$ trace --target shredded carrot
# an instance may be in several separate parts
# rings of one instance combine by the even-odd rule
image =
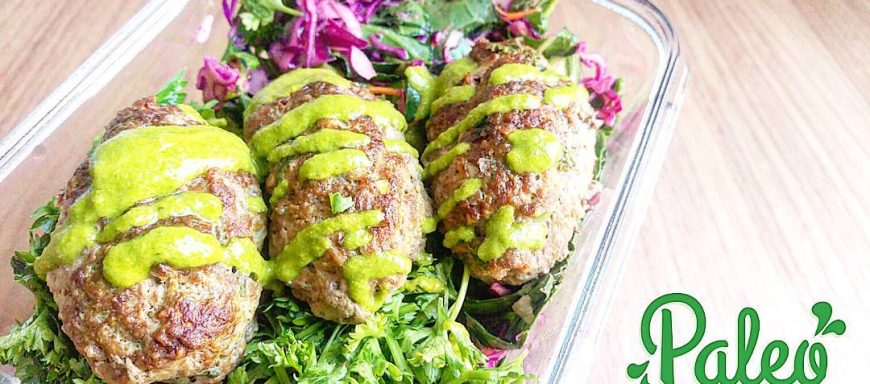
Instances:
[[[519,11],[509,12],[503,9],[497,5],[493,4],[496,11],[504,21],[513,21],[518,20],[535,13],[541,12],[541,9],[539,7],[535,7]]]
[[[389,87],[371,86],[367,88],[373,93],[377,95],[400,96],[403,90]]]

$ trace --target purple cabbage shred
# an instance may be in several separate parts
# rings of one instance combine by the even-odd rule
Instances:
[[[614,89],[614,85],[616,80],[612,75],[608,74],[606,64],[603,58],[600,54],[592,53],[587,52],[587,47],[585,42],[581,42],[577,48],[577,52],[580,56],[581,62],[585,67],[593,69],[595,73],[591,76],[585,77],[581,81],[590,93],[590,102],[600,106],[596,111],[596,118],[600,119],[607,125],[612,125],[615,121],[617,115],[622,109],[621,97]]]
[[[216,99],[220,101],[225,101],[229,93],[234,92],[237,88],[237,83],[240,75],[237,69],[225,64],[221,64],[217,59],[211,56],[205,56],[203,67],[199,70],[197,78],[197,88],[203,91],[203,100],[206,101]]]
[[[230,27],[234,29],[237,25],[237,22],[234,17],[237,10],[238,0],[223,0],[222,2],[223,14],[228,22]]]
[[[481,350],[487,359],[486,366],[489,368],[495,368],[506,356],[508,352],[507,350],[503,350],[494,348],[483,347]]]
[[[398,58],[402,60],[407,60],[409,57],[407,51],[399,47],[397,47],[387,44],[382,41],[382,34],[374,34],[369,37],[369,39],[375,49],[382,51]]]
[[[522,36],[528,36],[536,39],[540,39],[541,35],[536,31],[530,22],[525,19],[519,19],[521,20],[516,20],[509,23],[507,29],[510,34],[517,37]]]

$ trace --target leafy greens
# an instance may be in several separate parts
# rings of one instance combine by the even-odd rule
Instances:
[[[7,335],[0,337],[0,364],[9,364],[15,367],[17,377],[25,384],[51,383],[58,382],[80,384],[96,384],[102,382],[95,377],[84,359],[79,356],[71,342],[61,330],[61,322],[57,315],[58,308],[45,282],[37,276],[33,268],[33,261],[41,255],[48,242],[59,216],[59,209],[53,200],[31,213],[35,220],[29,230],[29,250],[15,252],[11,260],[15,280],[33,293],[35,300],[33,315],[25,321],[14,326]]]
[[[521,383],[531,377],[522,372],[521,359],[495,368],[484,368],[486,357],[472,342],[469,334],[457,320],[469,279],[468,270],[464,271],[458,292],[452,288],[453,259],[445,259],[436,262],[418,266],[411,273],[403,291],[392,295],[376,315],[359,325],[341,325],[317,318],[293,299],[280,293],[266,293],[258,315],[259,329],[249,344],[242,364],[228,376],[227,384],[255,383],[391,383]]]

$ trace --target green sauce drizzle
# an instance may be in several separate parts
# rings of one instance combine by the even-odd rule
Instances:
[[[185,104],[176,104],[177,108],[186,114],[195,119],[201,124],[206,125],[207,123],[206,121],[198,111],[189,105]]]
[[[256,275],[258,279],[268,278],[267,267],[252,240],[248,238],[234,239],[228,247],[224,247],[213,235],[203,233],[189,227],[160,227],[152,230],[143,235],[128,241],[120,243],[110,248],[103,262],[103,276],[116,287],[126,288],[148,278],[152,267],[158,264],[167,264],[176,268],[191,268],[216,263],[222,263]]]
[[[256,169],[251,159],[249,151],[238,137],[229,132],[214,127],[204,126],[181,127],[164,126],[160,127],[145,127],[124,131],[98,146],[94,152],[92,173],[93,179],[92,195],[95,212],[100,217],[113,218],[139,202],[154,197],[167,195],[213,167],[229,171],[242,170],[256,175]]]
[[[424,179],[436,176],[439,173],[445,169],[460,155],[464,154],[470,150],[470,145],[467,143],[460,143],[455,146],[428,164],[426,166],[424,170]]]
[[[540,108],[542,104],[541,98],[533,95],[525,94],[515,94],[498,97],[489,101],[480,104],[471,110],[460,122],[444,131],[429,144],[424,151],[423,156],[427,156],[437,150],[445,147],[456,141],[459,136],[469,129],[481,123],[489,114],[507,112],[515,110],[528,110]]]
[[[431,107],[431,112],[430,114],[434,116],[444,105],[447,105],[466,101],[472,98],[475,92],[475,87],[472,85],[467,85],[463,86],[454,86],[447,89],[445,94],[433,101]]]
[[[448,248],[451,248],[461,242],[468,242],[472,241],[475,237],[475,232],[473,228],[469,226],[460,226],[449,230],[446,232],[443,241],[443,245]]]
[[[445,284],[437,278],[430,276],[419,276],[418,278],[412,279],[406,281],[403,287],[404,290],[409,292],[418,291],[418,290],[427,293],[438,293],[443,292],[446,288]]]
[[[438,219],[437,217],[426,217],[423,221],[422,226],[422,230],[423,234],[428,234],[433,232],[437,229]]]
[[[285,197],[289,189],[289,184],[287,180],[282,178],[278,183],[273,190],[271,195],[269,201],[271,205],[275,205],[279,201]]]
[[[322,68],[302,68],[287,73],[281,76],[269,83],[256,94],[246,109],[244,115],[245,119],[259,106],[273,102],[283,97],[289,96],[307,85],[317,82],[323,82],[335,85],[344,88],[349,88],[352,84],[332,69]]]
[[[97,225],[99,218],[94,209],[90,191],[83,194],[77,201],[70,206],[66,222],[52,233],[50,241],[43,253],[34,263],[34,268],[37,275],[44,278],[47,273],[57,267],[73,263],[85,249],[96,244],[96,239],[98,234]]]
[[[534,128],[515,131],[508,135],[508,139],[512,147],[506,157],[506,162],[509,168],[517,173],[542,172],[546,170],[561,159],[563,155],[563,147],[560,140],[551,132],[541,129]]]
[[[378,309],[383,303],[389,292],[384,290],[372,292],[370,281],[395,275],[408,274],[411,270],[412,264],[409,258],[393,251],[385,251],[376,253],[361,255],[353,257],[344,265],[343,274],[348,285],[348,292],[351,299],[365,309],[372,312]]]
[[[187,192],[173,195],[157,200],[151,204],[133,207],[121,216],[111,221],[97,236],[97,240],[103,243],[111,241],[120,234],[128,232],[132,228],[154,224],[159,220],[173,217],[190,216],[196,216],[211,222],[217,222],[221,217],[223,213],[222,201],[216,196],[208,193],[196,192]]]
[[[409,154],[416,158],[420,156],[417,150],[407,142],[405,140],[397,139],[385,139],[384,142],[387,151],[390,152],[404,154]]]
[[[477,69],[478,65],[472,60],[468,58],[461,58],[463,59],[456,60],[446,65],[437,79],[435,86],[434,94],[435,98],[443,96],[448,88],[454,85],[467,75]]]
[[[252,196],[247,198],[246,199],[246,206],[249,212],[257,214],[266,213],[268,209],[264,202],[262,196]]]
[[[370,142],[370,137],[364,134],[348,131],[332,129],[321,129],[311,134],[298,137],[289,143],[278,146],[268,155],[268,162],[273,165],[283,159],[305,153],[323,153],[345,148],[357,148],[365,145]]]
[[[548,234],[548,229],[546,223],[542,221],[535,221],[524,223],[516,223],[514,216],[514,206],[502,206],[490,217],[486,224],[486,237],[477,250],[478,258],[483,261],[490,261],[500,257],[510,248],[538,250],[543,247]]]
[[[261,129],[254,134],[250,142],[255,156],[259,158],[267,158],[270,152],[282,143],[294,138],[306,131],[318,120],[329,118],[343,121],[347,121],[362,115],[371,117],[376,124],[383,128],[392,128],[403,132],[408,127],[403,115],[393,108],[392,104],[386,101],[365,101],[355,96],[347,95],[324,95],[308,103],[302,105],[286,113],[277,121]]]
[[[547,84],[553,83],[563,79],[563,77],[552,71],[547,71],[543,72],[534,66],[526,64],[512,63],[502,65],[491,72],[489,82],[492,85],[498,85],[510,82],[525,81],[538,81]]]
[[[315,155],[304,161],[300,168],[299,174],[301,180],[322,180],[344,174],[352,170],[371,167],[371,163],[366,154],[360,150],[352,149],[344,149]]]
[[[191,180],[204,174],[208,169],[217,168],[229,171],[244,171],[255,174],[256,168],[247,148],[237,136],[216,127],[204,126],[162,126],[158,127],[145,127],[124,131],[109,140],[98,145],[91,154],[91,169],[92,183],[91,190],[82,195],[69,209],[68,218],[53,235],[43,254],[35,263],[36,272],[42,277],[56,267],[74,262],[84,250],[96,245],[98,240],[97,222],[104,217],[112,224],[127,210],[131,210],[130,215],[107,227],[101,239],[113,239],[125,227],[152,220],[155,208],[157,218],[173,216],[165,210],[184,211],[169,201],[154,207],[134,207],[142,201],[167,196]],[[216,212],[203,207],[198,213],[212,217]]]
[[[546,103],[554,106],[559,109],[565,109],[578,100],[585,101],[589,100],[589,94],[586,88],[576,85],[568,85],[570,86],[559,87],[547,89],[544,95],[544,99]]]
[[[453,191],[450,197],[440,205],[437,212],[440,219],[444,219],[454,208],[458,203],[471,197],[481,189],[483,184],[481,178],[472,178],[464,181],[457,189]]]
[[[360,229],[362,230],[353,231],[349,233],[346,233],[342,241],[342,245],[345,249],[352,250],[357,249],[370,243],[373,237],[370,232],[366,229]]]
[[[292,282],[303,268],[321,256],[332,246],[332,241],[327,237],[334,233],[339,232],[346,234],[373,227],[384,220],[384,214],[379,209],[359,212],[342,214],[324,220],[303,229],[289,242],[275,259],[273,268],[277,278],[287,283]]]
[[[377,180],[374,182],[377,190],[380,195],[385,195],[390,192],[391,187],[390,183],[386,180]]]
[[[420,100],[419,105],[414,115],[414,120],[421,120],[425,118],[429,115],[429,107],[434,98],[435,84],[436,80],[424,66],[410,66],[405,69],[404,73],[410,86],[420,94]]]

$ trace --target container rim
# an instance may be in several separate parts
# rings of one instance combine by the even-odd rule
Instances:
[[[610,263],[618,252],[627,252],[642,220],[627,224],[624,219],[628,214],[644,216],[648,202],[632,198],[636,195],[644,195],[640,190],[652,192],[673,130],[673,125],[681,105],[688,74],[675,28],[658,7],[646,0],[592,0],[591,2],[610,10],[628,19],[642,29],[652,40],[660,57],[648,103],[639,125],[640,131],[633,150],[635,154],[628,162],[617,192],[611,215],[607,218],[603,234],[596,250],[579,298],[566,325],[567,332],[556,356],[554,365],[548,371],[547,383],[558,383],[563,379],[569,364],[578,364],[580,377],[585,378],[591,363],[590,352],[594,346],[600,326],[587,326],[591,323],[600,325],[606,315],[610,299],[594,293],[616,284],[624,257],[617,257],[617,262]],[[593,332],[582,337],[587,340],[579,350],[587,355],[579,355],[577,346],[580,335],[587,328]],[[604,274],[609,267],[617,269],[614,273]],[[597,318],[589,318],[592,311],[598,314]],[[616,239],[627,239],[621,242]]]
[[[4,181],[20,163],[52,133],[69,118],[71,114],[103,88],[177,17],[186,6],[189,0],[149,0],[116,32],[90,55],[78,68],[47,96],[19,123],[0,139],[0,182]]]

